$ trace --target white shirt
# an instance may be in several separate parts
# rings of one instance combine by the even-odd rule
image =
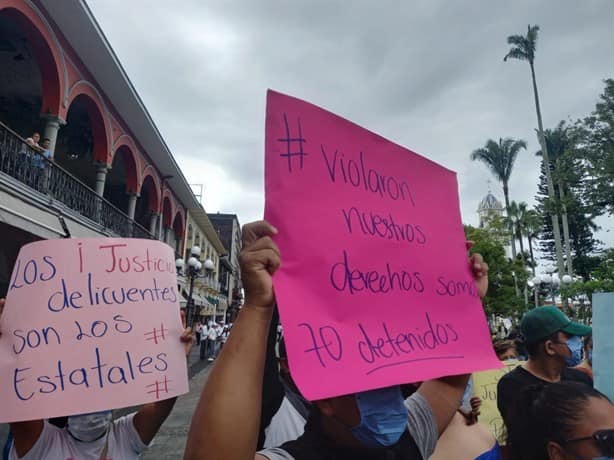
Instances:
[[[13,445],[9,454],[9,460],[36,460],[43,459],[66,460],[99,460],[106,441],[107,435],[93,442],[80,442],[73,438],[65,428],[59,428],[45,421],[43,431],[30,451],[24,456],[19,458]],[[106,460],[137,460],[147,446],[142,441],[134,425],[133,421],[135,413],[120,418],[113,422],[113,429],[109,434]]]
[[[304,417],[297,411],[289,400],[284,396],[281,406],[271,420],[270,424],[265,430],[265,437],[264,448],[271,448],[279,446],[287,442],[299,438],[304,432],[306,421]]]
[[[215,328],[214,327],[210,327],[208,333],[208,339],[211,340],[216,340],[217,338],[217,332]]]

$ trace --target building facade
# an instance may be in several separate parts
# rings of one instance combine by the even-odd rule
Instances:
[[[20,247],[27,242],[48,238],[109,236],[157,238],[170,243],[178,256],[183,256],[187,211],[200,206],[165,142],[85,2],[81,0],[0,0],[0,236],[0,296],[5,296],[11,271]],[[36,132],[48,139],[47,158],[25,141]]]
[[[200,249],[200,260],[203,265],[201,272],[194,278],[193,297],[201,321],[215,320],[221,322],[225,320],[228,306],[227,295],[222,289],[222,279],[219,267],[221,259],[226,256],[226,251],[216,231],[203,208],[200,206],[188,209],[186,231],[184,246],[184,260],[186,261],[190,258],[192,248],[196,247]],[[184,280],[184,296],[189,296],[189,280]],[[207,271],[208,260],[213,268]],[[180,276],[180,280],[186,277]]]
[[[502,218],[504,214],[504,208],[501,202],[489,191],[487,195],[483,198],[479,204],[477,212],[479,217],[479,227],[482,228],[487,226],[489,220],[496,217],[498,218]]]
[[[242,241],[240,224],[238,218],[235,214],[226,214],[216,213],[208,215],[222,243],[227,251],[227,257],[222,258],[222,263],[220,267],[220,272],[223,273],[223,284],[227,287],[228,299],[228,317],[229,321],[233,321],[242,305],[243,301],[242,286],[240,274],[239,257]]]

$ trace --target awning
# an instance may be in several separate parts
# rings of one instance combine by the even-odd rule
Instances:
[[[192,297],[195,305],[200,306],[209,306],[209,302],[203,297],[202,297],[198,294],[194,293]]]
[[[180,292],[179,304],[180,302],[180,308],[186,308],[187,304],[187,299],[182,292],[181,294]]]

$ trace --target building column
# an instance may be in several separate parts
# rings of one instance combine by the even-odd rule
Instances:
[[[108,171],[108,167],[106,163],[95,163],[96,167],[96,185],[95,189],[96,193],[101,197],[103,196],[105,187],[106,177]]]
[[[160,216],[160,215],[156,213],[152,213],[151,217],[150,218],[150,225],[149,230],[152,235],[159,238],[157,234],[158,225],[157,227],[157,221]]]
[[[136,207],[137,200],[138,196],[136,192],[131,192],[127,195],[129,195],[128,208],[128,215],[131,220],[134,220]]]
[[[50,142],[49,150],[54,153],[56,148],[57,139],[59,128],[67,123],[61,118],[55,115],[45,114],[40,117],[45,121],[45,125],[43,129],[43,139],[48,138]]]

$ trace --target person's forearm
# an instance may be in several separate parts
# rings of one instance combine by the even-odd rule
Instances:
[[[435,417],[439,434],[441,435],[458,409],[466,387],[470,377],[470,373],[465,375],[450,376],[424,382],[420,387],[418,391],[428,402]]]
[[[210,374],[193,417],[188,437],[184,460],[218,459],[231,460],[253,460],[256,449],[260,417],[263,373],[267,336],[269,329],[272,309],[256,308],[245,305],[235,323],[227,341]]]
[[[147,445],[151,442],[168,416],[171,412],[176,402],[177,397],[172,398],[144,405],[135,415],[133,423],[143,443]]]

